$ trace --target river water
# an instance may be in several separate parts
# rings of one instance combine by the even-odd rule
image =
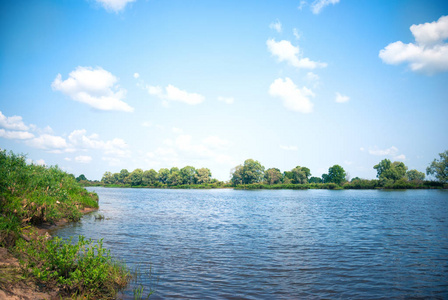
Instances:
[[[318,190],[294,191],[290,190],[268,191],[200,190],[117,189],[95,187],[89,189],[97,192],[100,200],[100,213],[105,216],[105,220],[95,220],[92,214],[84,217],[80,223],[66,226],[54,233],[62,237],[82,235],[94,239],[104,238],[104,245],[110,249],[113,255],[125,261],[130,268],[138,267],[143,274],[152,269],[152,276],[140,279],[147,292],[150,287],[157,289],[150,299],[182,298],[187,299],[349,299],[434,298],[448,299],[448,191],[425,190],[392,191],[370,190],[344,190],[340,191]],[[129,299],[135,286],[131,285],[122,297]]]

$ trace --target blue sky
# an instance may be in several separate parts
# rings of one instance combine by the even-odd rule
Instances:
[[[106,171],[145,169],[190,165],[210,168],[214,177],[228,181],[231,169],[248,158],[259,160],[266,168],[277,167],[284,171],[299,165],[309,167],[313,176],[321,176],[331,165],[340,164],[352,177],[375,178],[374,165],[384,158],[402,161],[411,169],[424,171],[431,161],[448,148],[448,3],[444,1],[360,1],[356,0],[264,1],[136,0],[24,1],[1,1],[0,13],[0,148],[26,154],[32,162],[58,166],[76,175],[84,174],[90,179],[100,179]]]

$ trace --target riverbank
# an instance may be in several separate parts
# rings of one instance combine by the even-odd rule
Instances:
[[[25,157],[4,151],[0,151],[0,246],[2,250],[0,273],[0,298],[19,299],[40,299],[84,297],[91,298],[113,298],[118,291],[126,286],[130,278],[130,273],[124,264],[118,262],[110,256],[110,252],[102,247],[102,241],[94,242],[81,236],[76,243],[56,237],[50,238],[48,231],[69,222],[78,222],[83,214],[98,209],[98,194],[89,192],[78,184],[73,175],[68,174],[57,167],[50,167],[27,164]]]

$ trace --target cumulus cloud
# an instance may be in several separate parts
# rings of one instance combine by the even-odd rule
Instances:
[[[208,146],[214,148],[220,148],[225,147],[229,145],[229,141],[222,139],[217,136],[209,136],[203,140],[203,143]]]
[[[124,9],[128,3],[134,2],[136,0],[96,0],[96,2],[102,5],[105,9],[109,11],[118,12]]]
[[[86,164],[91,162],[92,161],[92,157],[88,156],[77,156],[76,158],[75,156],[75,161],[79,163],[82,163]]]
[[[17,116],[7,117],[0,111],[0,127],[7,129],[24,131],[29,129],[29,127],[24,124],[21,116]]]
[[[349,101],[351,99],[348,96],[340,94],[341,93],[337,92],[336,91],[335,102],[340,103],[344,103]]]
[[[205,97],[199,94],[195,93],[190,93],[186,91],[180,89],[170,84],[164,89],[159,86],[153,86],[147,85],[146,88],[149,94],[157,97],[162,100],[182,102],[191,105],[196,105],[202,103],[205,99]]]
[[[303,113],[311,113],[313,109],[313,104],[308,97],[314,97],[314,93],[309,89],[305,87],[301,88],[301,89],[296,86],[293,81],[289,78],[281,79],[283,78],[278,78],[271,84],[269,90],[269,94],[274,97],[278,97],[282,100],[283,104],[287,109]]]
[[[331,4],[334,5],[340,2],[340,0],[315,0],[311,5],[311,9],[314,14],[319,14],[322,10],[322,9]]]
[[[39,136],[26,141],[26,144],[32,147],[45,150],[61,149],[65,149],[69,147],[66,141],[63,137],[47,134],[43,134]]]
[[[39,159],[39,160],[33,162],[33,164],[38,165],[45,166],[46,164],[44,160],[43,159]]]
[[[113,74],[103,69],[98,67],[94,69],[90,67],[83,67],[79,66],[69,74],[69,78],[64,81],[59,73],[51,85],[54,91],[59,91],[76,101],[86,104],[98,110],[113,111],[119,111],[132,112],[134,109],[122,100],[126,94],[126,90],[121,88],[116,84],[118,80]]]
[[[284,145],[280,145],[280,147],[282,150],[289,151],[298,151],[298,147],[296,146],[290,146]]]
[[[272,22],[269,26],[270,28],[275,30],[279,33],[283,32],[282,31],[282,25],[280,21],[278,19],[276,22]]]
[[[140,74],[138,73],[134,73],[133,76],[136,80],[137,79],[140,77]]]
[[[403,154],[398,154],[399,152],[398,148],[394,146],[391,147],[387,149],[379,149],[377,148],[368,150],[369,154],[377,156],[389,156],[396,160],[405,160],[406,158],[407,157]]]
[[[279,63],[284,61],[288,63],[292,66],[299,68],[309,69],[322,68],[328,65],[325,63],[317,62],[313,61],[308,58],[303,58],[299,47],[293,46],[290,41],[284,40],[277,42],[273,39],[269,39],[266,43],[269,51],[273,56],[277,57]]]
[[[25,140],[34,138],[34,134],[30,133],[26,131],[9,131],[2,129],[0,129],[0,137],[2,137],[8,139],[12,139]]]
[[[233,104],[234,102],[234,98],[232,97],[220,97],[222,96],[218,97],[218,101],[225,102],[223,103],[229,104]]]
[[[416,25],[412,25],[410,29],[415,39],[415,43],[404,44],[403,42],[399,41],[390,44],[379,52],[379,56],[385,63],[395,65],[403,63],[408,63],[412,71],[424,73],[429,75],[441,72],[448,71],[448,43],[444,42],[448,37],[448,16],[441,16],[438,21]]]
[[[98,135],[96,134],[87,135],[85,128],[80,130],[75,130],[68,136],[68,140],[71,146],[76,149],[85,150],[91,149],[102,150],[106,154],[124,157],[129,155],[128,147],[127,143],[123,139],[115,138],[111,140],[106,141],[100,140]]]

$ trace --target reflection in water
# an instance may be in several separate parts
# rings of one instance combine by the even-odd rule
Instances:
[[[107,220],[95,221],[94,216],[85,216],[80,225],[68,226],[57,231],[57,235],[64,237],[81,234],[94,239],[104,238],[104,244],[117,257],[126,261],[131,268],[138,266],[143,273],[152,266],[153,276],[159,280],[153,299],[166,298],[213,299],[220,298],[273,299],[304,298],[448,298],[448,193],[444,191],[329,191],[325,190],[291,191],[178,190],[90,188],[100,194],[100,212]],[[132,285],[124,296],[132,296]],[[142,281],[149,288],[151,281]]]

